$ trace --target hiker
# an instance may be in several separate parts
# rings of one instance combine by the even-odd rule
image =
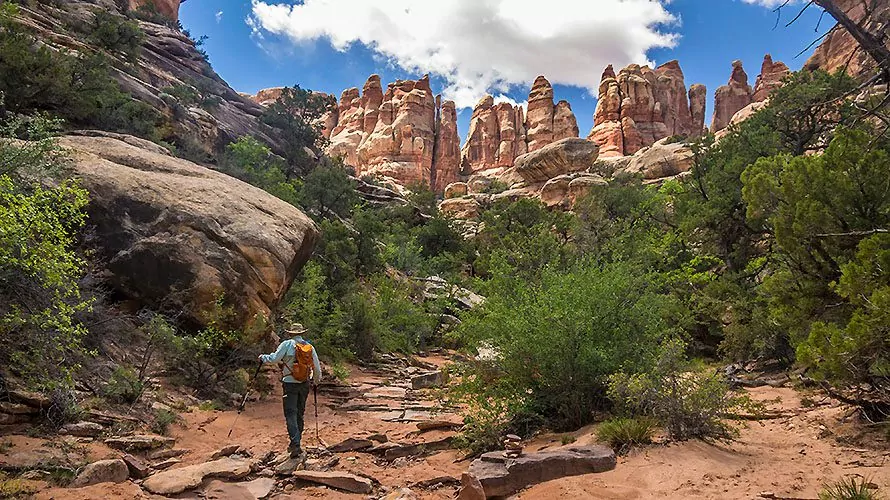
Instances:
[[[307,331],[300,323],[295,323],[284,332],[293,337],[283,341],[274,353],[259,356],[260,362],[269,363],[282,362],[283,408],[290,441],[288,449],[291,458],[303,459],[304,455],[301,445],[301,439],[304,428],[304,414],[311,385],[318,384],[321,379],[321,369],[317,354],[313,346],[301,336]]]

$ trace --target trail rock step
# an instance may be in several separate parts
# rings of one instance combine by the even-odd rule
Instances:
[[[340,472],[298,471],[293,474],[294,478],[305,481],[323,485],[342,490],[354,493],[365,494],[370,494],[373,489],[373,484],[371,480],[366,478],[346,473]]]
[[[164,471],[151,476],[142,483],[143,488],[154,494],[163,495],[174,495],[198,487],[207,478],[215,478],[237,480],[245,477],[251,473],[252,462],[245,459],[234,459],[229,457],[200,464]]]

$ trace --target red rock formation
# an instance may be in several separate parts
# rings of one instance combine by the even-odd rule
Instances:
[[[441,96],[437,96],[436,101],[438,116],[435,144],[435,152],[431,177],[432,190],[443,193],[447,185],[457,182],[460,176],[460,140],[457,128],[457,115],[455,103],[451,101],[441,102]]]
[[[469,135],[462,151],[461,165],[464,174],[469,175],[491,169],[512,167],[517,157],[562,139],[578,137],[578,128],[576,119],[568,102],[564,101],[554,104],[552,87],[545,77],[539,76],[533,84],[529,96],[527,114],[522,107],[504,103],[495,104],[492,96],[486,96],[475,106],[470,122]]]
[[[682,71],[677,61],[671,61],[653,69],[633,64],[623,69],[616,75],[611,65],[605,69],[599,89],[598,105],[594,117],[594,126],[587,138],[601,145],[600,156],[607,157],[630,155],[662,138],[674,135],[701,135],[704,109],[703,99],[698,96],[705,91],[703,87],[695,87],[696,92],[687,91]],[[693,109],[699,114],[694,120]],[[691,98],[698,99],[690,104]]]
[[[364,138],[357,151],[357,162],[355,166],[359,175],[368,175],[391,178],[403,186],[409,186],[418,183],[429,186],[434,153],[436,112],[435,100],[429,85],[429,78],[426,76],[417,81],[407,80],[399,81],[389,84],[380,107],[374,130]]]
[[[804,68],[811,70],[819,69],[829,72],[844,68],[848,74],[857,78],[863,77],[871,73],[876,66],[875,62],[867,53],[860,49],[857,43],[849,33],[843,27],[836,25],[806,63]],[[890,2],[884,1],[869,2],[862,0],[837,0],[837,4],[846,12],[848,16],[873,34],[879,35],[881,29],[886,30],[890,19]],[[866,6],[872,9],[871,15],[867,16]],[[887,44],[890,49],[890,37]]]
[[[364,138],[363,128],[364,118],[364,110],[361,106],[362,102],[358,88],[351,88],[343,91],[340,98],[338,108],[338,119],[337,124],[332,130],[329,138],[331,143],[328,150],[329,155],[342,157],[347,165],[358,166],[357,150]]]
[[[760,75],[756,79],[752,101],[757,102],[765,101],[773,90],[783,85],[783,79],[792,72],[788,68],[783,62],[773,62],[771,55],[766,54],[763,61]]]
[[[526,120],[528,144],[528,152],[534,151],[554,141],[554,132],[553,121],[555,108],[553,100],[553,90],[549,81],[543,76],[538,76],[533,84],[529,96]]]
[[[701,84],[695,84],[689,87],[688,93],[690,112],[692,119],[692,124],[691,135],[694,137],[700,136],[705,130],[705,115],[706,109],[707,91],[705,86]]]
[[[171,20],[178,21],[179,17],[179,8],[181,3],[186,0],[129,0],[129,10],[137,10],[145,6],[153,7],[157,12]]]
[[[727,85],[719,87],[715,94],[714,114],[712,122],[711,131],[716,133],[726,127],[735,113],[747,106],[752,102],[753,94],[752,88],[748,83],[748,77],[742,65],[742,61],[737,60],[733,62],[733,70],[729,81]]]

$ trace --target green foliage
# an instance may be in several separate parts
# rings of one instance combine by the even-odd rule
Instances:
[[[84,271],[84,263],[74,250],[76,237],[86,218],[83,210],[87,202],[87,193],[72,180],[60,180],[53,188],[38,184],[35,179],[42,175],[51,176],[63,166],[64,157],[47,133],[53,127],[44,120],[35,119],[28,121],[15,120],[1,127],[7,132],[24,127],[24,135],[36,141],[23,143],[0,138],[0,156],[7,170],[0,174],[0,301],[0,339],[4,343],[3,362],[37,386],[47,388],[66,380],[77,366],[79,356],[84,353],[81,341],[87,330],[76,320],[76,315],[90,307],[90,302],[82,296],[78,283]]]
[[[112,372],[111,376],[102,389],[102,396],[111,401],[117,403],[132,404],[138,401],[144,390],[144,386],[135,369],[124,366],[119,366]]]
[[[39,490],[38,486],[21,479],[9,477],[6,473],[0,471],[0,498],[7,499],[30,498]]]
[[[301,184],[299,180],[288,180],[286,174],[286,166],[283,159],[273,154],[269,148],[264,144],[252,137],[244,136],[237,141],[228,145],[225,152],[220,161],[220,167],[222,171],[260,188],[281,199],[296,206],[300,204],[300,194]]]
[[[173,97],[178,105],[186,108],[192,106],[198,106],[206,110],[212,110],[218,108],[222,102],[222,98],[212,93],[211,89],[202,80],[188,83],[182,83],[162,89],[163,92]],[[248,137],[241,137],[242,140]]]
[[[90,28],[90,40],[105,49],[111,51],[123,52],[132,62],[139,56],[144,39],[144,33],[137,23],[122,17],[103,10],[99,10],[94,13],[94,18]]]
[[[167,435],[170,426],[180,420],[179,416],[175,413],[165,409],[155,410],[155,411],[150,424],[150,430],[154,433],[160,435]]]
[[[574,428],[590,421],[593,410],[608,407],[605,391],[608,377],[622,369],[634,372],[646,370],[654,362],[661,340],[673,333],[664,313],[670,306],[669,298],[652,289],[645,276],[634,274],[627,266],[613,265],[603,267],[581,263],[566,272],[545,267],[537,284],[514,278],[506,267],[496,268],[488,287],[489,294],[483,307],[467,316],[460,329],[463,339],[472,345],[489,345],[497,354],[496,366],[502,374],[481,390],[523,399],[537,415],[546,415],[554,428]]]
[[[302,190],[300,195],[301,205],[322,219],[328,218],[333,216],[348,217],[357,202],[357,197],[353,183],[343,167],[335,164],[318,166],[305,176]]]
[[[652,439],[657,428],[656,422],[649,418],[643,417],[638,418],[614,418],[603,422],[597,429],[597,438],[602,442],[606,443],[619,453],[624,453],[635,447],[651,443]]]
[[[24,27],[16,21],[17,8],[7,2],[0,11],[0,91],[6,100],[0,109],[15,113],[31,113],[44,110],[77,125],[133,134],[154,139],[161,116],[154,108],[123,93],[111,75],[107,59],[104,55],[85,52],[75,56],[63,50],[54,50],[41,43]]]
[[[335,100],[330,96],[305,90],[297,86],[284,88],[280,97],[265,110],[261,118],[262,122],[276,129],[287,160],[287,179],[293,178],[298,174],[310,172],[315,163],[307,149],[318,155],[326,143],[322,133],[323,124],[321,118],[336,105]]]
[[[674,340],[665,344],[655,366],[651,371],[634,373],[623,371],[610,376],[609,395],[623,413],[628,415],[649,417],[653,418],[665,428],[671,438],[681,440],[696,438],[731,439],[737,430],[723,419],[740,409],[757,409],[747,396],[733,394],[721,376],[715,373],[711,375],[689,372],[685,360],[685,347],[682,342]]]
[[[855,476],[847,476],[841,479],[824,486],[819,495],[819,500],[878,500],[882,498],[875,490],[870,481],[864,478],[859,478]]]

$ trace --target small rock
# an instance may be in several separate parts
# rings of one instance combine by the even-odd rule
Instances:
[[[458,428],[463,426],[463,423],[444,420],[432,420],[428,421],[417,422],[416,426],[421,432],[425,432],[433,430],[446,429],[453,429]]]
[[[24,473],[20,476],[21,479],[30,480],[45,480],[53,475],[51,473],[46,471],[40,470],[31,470]]]
[[[0,402],[0,412],[15,415],[34,415],[39,413],[39,409],[22,403]]]
[[[181,463],[181,460],[175,458],[171,458],[154,464],[151,467],[157,470],[164,470],[169,468],[177,464]]]
[[[170,446],[175,443],[175,439],[169,437],[154,435],[135,435],[131,436],[117,437],[110,438],[105,440],[105,444],[111,447],[128,451],[132,451],[147,450]]]
[[[470,473],[464,473],[461,480],[461,488],[457,497],[457,500],[486,500],[487,497],[480,480]]]
[[[129,454],[125,454],[120,458],[124,461],[128,468],[130,477],[137,479],[143,479],[149,475],[150,471],[150,467],[142,460]]]
[[[80,437],[90,437],[92,438],[100,436],[104,431],[104,427],[101,425],[93,422],[84,421],[76,423],[68,424],[61,428],[60,433],[66,435],[70,435]]]
[[[290,492],[294,490],[294,485],[290,483],[288,483],[283,488],[285,492]]]
[[[31,416],[27,415],[17,414],[0,413],[0,425],[11,425],[27,423],[31,421]]]
[[[381,433],[375,433],[368,436],[367,439],[379,443],[384,443],[388,441],[388,438],[385,434]]]
[[[346,473],[340,472],[302,471],[298,471],[293,474],[293,478],[309,482],[323,485],[342,490],[354,493],[365,494],[370,494],[373,490],[373,484],[371,480],[366,478]]]
[[[17,390],[12,390],[8,392],[11,401],[27,405],[38,409],[47,408],[51,405],[51,401],[49,397],[39,393]]]
[[[328,448],[329,451],[335,453],[340,453],[357,451],[367,449],[373,447],[374,443],[370,439],[349,438]]]
[[[413,376],[411,379],[411,383],[412,389],[417,390],[441,386],[444,382],[444,377],[442,371],[435,371]]]
[[[246,483],[242,483],[242,486],[248,490],[253,496],[259,500],[261,500],[269,496],[276,485],[276,481],[274,479],[266,478],[260,478]]]
[[[415,495],[413,491],[408,488],[400,488],[402,489],[395,490],[389,493],[380,500],[417,500],[418,497]]]
[[[112,460],[103,460],[87,465],[75,479],[70,486],[75,487],[83,487],[95,484],[107,482],[120,483],[126,481],[129,477],[129,470],[126,463],[120,459],[114,459]]]
[[[166,449],[164,450],[158,450],[148,453],[147,458],[150,460],[162,460],[179,457],[185,455],[191,451],[187,449]]]
[[[211,456],[211,460],[215,460],[221,458],[230,456],[235,454],[241,449],[240,445],[229,445],[217,451]]]

